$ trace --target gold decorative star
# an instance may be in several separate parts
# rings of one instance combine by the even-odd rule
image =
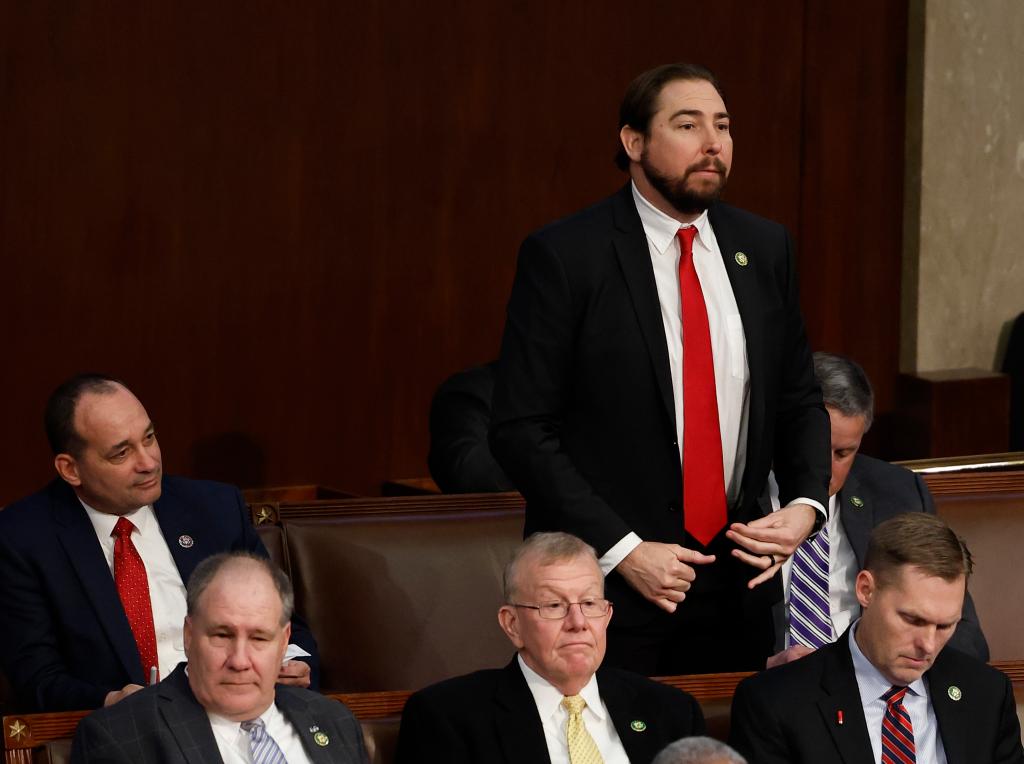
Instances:
[[[268,506],[261,506],[257,513],[256,525],[261,525],[273,521],[273,512]]]
[[[15,719],[13,723],[9,727],[9,737],[17,741],[20,741],[22,737],[27,737],[29,729],[27,725],[24,725],[20,719]]]

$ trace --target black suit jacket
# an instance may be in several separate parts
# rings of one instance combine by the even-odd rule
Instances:
[[[196,700],[189,685],[183,663],[162,682],[144,689],[113,705],[90,714],[80,722],[73,742],[71,760],[75,764],[162,762],[166,764],[218,764],[222,762],[206,710]],[[305,750],[314,764],[362,763],[368,760],[360,726],[351,713],[343,704],[309,690],[277,685],[275,704],[298,731]],[[318,745],[314,740],[315,732],[323,732],[328,738],[326,745]]]
[[[17,694],[19,711],[56,711],[101,707],[107,693],[131,683],[146,685],[138,652],[112,576],[90,520],[72,488],[62,480],[54,480],[46,489],[0,512],[0,651],[5,670]],[[155,515],[184,583],[199,562],[222,551],[245,550],[267,557],[266,550],[252,526],[244,499],[234,486],[164,476],[161,497],[154,505]],[[312,654],[313,682],[319,681],[316,642],[302,620],[294,618],[292,640]]]
[[[533,698],[517,660],[513,659],[505,668],[481,671],[441,682],[421,690],[410,697],[403,711],[396,761],[400,764],[418,762],[451,764],[485,762],[489,764],[542,764],[550,761],[540,718]],[[596,672],[599,690],[630,760],[634,764],[649,763],[664,746],[681,737],[704,734],[704,720],[699,704],[689,694],[632,673],[603,667]],[[644,722],[643,730],[635,730],[632,722]]]
[[[837,497],[842,528],[851,545],[859,567],[863,566],[870,534],[875,526],[899,514],[910,512],[936,513],[930,492],[920,476],[902,467],[858,453],[846,480]],[[989,652],[972,599],[968,593],[964,602],[963,617],[948,645],[984,661],[988,660]],[[776,650],[782,649],[786,626],[785,603],[781,602],[775,606]]]
[[[868,764],[873,758],[846,632],[838,641],[794,662],[760,673],[741,682],[734,696],[731,716],[730,743],[753,764]],[[1005,674],[952,648],[943,649],[926,675],[930,697],[949,764],[1021,764],[1024,760],[1012,686]],[[961,690],[960,700],[954,701],[947,690],[954,685]],[[838,711],[843,712],[843,724],[838,724]]]
[[[628,184],[617,194],[584,211],[530,235],[522,245],[508,310],[495,393],[491,443],[496,457],[527,500],[526,531],[563,530],[583,538],[601,555],[632,530],[645,540],[700,546],[683,532],[682,479],[668,352],[647,239]],[[829,474],[829,422],[814,375],[798,302],[797,277],[788,234],[782,226],[724,204],[715,204],[708,210],[742,320],[749,371],[749,409],[745,467],[739,499],[730,509],[730,521],[749,521],[771,510],[759,501],[773,460],[784,503],[801,496],[827,503]],[[714,566],[701,568],[695,587],[738,588],[754,574],[750,567],[732,562],[723,534],[710,547],[720,556]],[[615,574],[608,577],[608,597],[615,602],[618,625],[647,621],[653,608]]]

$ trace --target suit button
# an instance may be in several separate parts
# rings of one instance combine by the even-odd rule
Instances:
[[[674,513],[679,511],[679,507],[675,502],[671,503],[667,506],[667,510]]]

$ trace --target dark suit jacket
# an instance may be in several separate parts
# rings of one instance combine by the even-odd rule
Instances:
[[[601,555],[632,530],[643,539],[702,548],[683,532],[682,480],[668,351],[646,236],[628,184],[617,194],[584,211],[530,235],[522,245],[508,310],[495,393],[491,443],[496,457],[527,500],[526,531],[563,530],[585,539]],[[798,303],[797,278],[788,234],[782,226],[724,204],[715,204],[708,211],[743,322],[749,371],[749,411],[745,467],[739,499],[729,511],[731,521],[749,521],[771,510],[759,501],[773,460],[784,504],[801,495],[827,504],[829,474],[829,422],[815,378]],[[741,588],[755,571],[733,561],[723,534],[709,548],[720,556],[714,566],[702,567],[694,588]],[[648,621],[653,609],[616,574],[608,577],[608,597],[614,601],[618,625]]]
[[[396,761],[400,764],[419,762],[452,764],[486,762],[490,764],[542,764],[550,761],[540,718],[532,695],[517,661],[513,659],[505,668],[481,671],[441,682],[421,690],[410,697],[403,711]],[[597,673],[599,691],[632,764],[649,763],[664,746],[681,737],[704,734],[704,720],[699,704],[688,694],[638,675],[616,669],[602,668]],[[647,725],[639,732],[631,726],[635,720]]]
[[[71,761],[76,764],[109,762],[113,764],[140,764],[144,762],[161,762],[165,764],[221,764],[222,760],[206,711],[195,698],[188,683],[183,663],[163,681],[136,693],[110,707],[99,710],[85,717],[79,724],[72,748]],[[368,760],[359,723],[343,704],[309,690],[279,685],[276,690],[275,704],[298,731],[307,754],[315,764],[363,763]],[[318,731],[325,733],[328,739],[327,745],[317,745],[313,735]]]
[[[108,566],[90,520],[70,485],[56,479],[45,490],[0,511],[0,651],[6,672],[18,696],[18,711],[74,710],[100,707],[109,690],[119,689],[129,683],[146,684],[138,651]],[[184,583],[199,562],[221,551],[247,550],[264,556],[268,554],[252,526],[245,503],[237,489],[224,484],[164,476],[161,497],[154,506],[155,515]],[[312,653],[313,682],[319,681],[316,642],[301,619],[293,619],[292,641]],[[192,547],[183,546],[178,540],[187,534],[192,540]]]
[[[794,662],[745,679],[737,688],[732,705],[730,743],[753,764],[868,764],[873,758],[846,632],[838,641]],[[943,649],[926,675],[930,697],[949,764],[1021,764],[1024,760],[1012,686],[1006,675],[952,648]],[[954,685],[961,690],[961,700],[953,701],[947,690]],[[837,724],[838,711],[843,711],[843,725]]]
[[[874,527],[882,522],[904,512],[923,512],[935,514],[935,507],[929,491],[920,476],[902,467],[858,453],[847,478],[837,497],[842,527],[852,547],[859,567],[863,566],[870,534]],[[989,652],[972,599],[968,592],[964,605],[963,617],[948,645],[984,661],[988,660]],[[776,650],[782,649],[786,626],[785,603],[780,601],[774,609],[776,633]],[[860,501],[861,507],[852,501],[855,496]]]
[[[491,453],[487,437],[491,420],[492,400],[496,362],[486,364],[458,372],[447,379],[439,386],[433,398],[430,413],[430,447],[428,463],[431,476],[444,493],[474,493],[512,491],[514,487]]]

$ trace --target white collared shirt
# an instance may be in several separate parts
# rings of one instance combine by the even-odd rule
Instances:
[[[566,726],[569,716],[568,712],[562,705],[563,694],[549,682],[531,669],[519,654],[517,659],[535,703],[541,720],[551,764],[570,764],[566,731]],[[629,764],[629,760],[606,706],[600,695],[597,679],[595,674],[579,693],[587,704],[582,714],[585,727],[599,750],[605,764]]]
[[[162,533],[152,507],[147,505],[123,516],[134,524],[137,530],[132,534],[132,540],[145,565],[153,615],[161,679],[169,675],[179,663],[185,661],[182,629],[186,611],[186,591],[179,572]],[[113,576],[114,539],[111,535],[119,516],[98,511],[82,502],[96,533],[107,563]]]
[[[887,703],[881,698],[893,686],[864,655],[855,638],[857,622],[849,633],[849,644],[865,720],[875,762],[880,762],[882,749],[881,734],[882,725]],[[947,760],[928,691],[927,679],[923,676],[909,685],[903,703],[911,719],[913,730],[916,760],[925,764],[946,764]]]
[[[829,497],[827,528],[829,543],[829,604],[834,636],[838,639],[860,613],[860,605],[856,598],[854,584],[859,568],[854,551],[842,525],[840,514],[842,510],[836,495]],[[793,557],[789,556],[783,564],[781,572],[787,617],[787,622],[785,647],[790,646],[789,639],[788,620],[790,591],[789,587]],[[769,474],[769,486],[773,512],[779,509],[778,487],[773,472]]]
[[[253,764],[249,741],[249,733],[242,729],[240,722],[230,720],[213,713],[207,712],[220,754],[224,764]],[[279,747],[289,764],[307,764],[311,761],[303,745],[297,730],[273,703],[259,718],[264,722],[266,731]]]
[[[739,495],[745,467],[749,403],[749,375],[744,328],[720,248],[705,210],[691,225],[698,230],[692,246],[693,261],[706,305],[715,377],[727,504],[731,506]],[[653,268],[668,351],[673,390],[677,444],[682,462],[683,446],[683,351],[679,265],[682,254],[676,232],[685,225],[654,207],[631,181],[632,195],[645,232]],[[643,541],[632,531],[610,548],[598,561],[605,576]],[[824,513],[824,507],[802,496],[789,502],[809,504]]]

